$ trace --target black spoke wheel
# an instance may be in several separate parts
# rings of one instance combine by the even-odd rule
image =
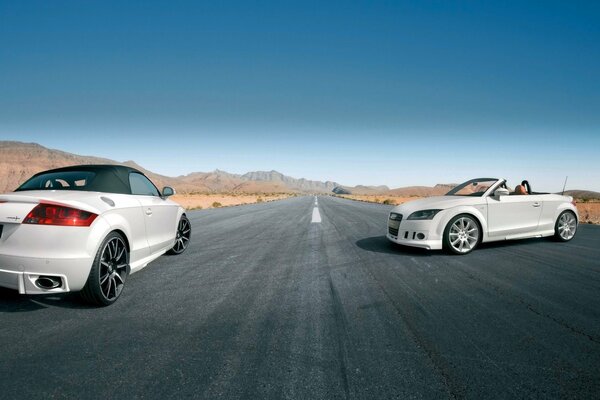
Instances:
[[[91,271],[85,286],[81,293],[85,300],[91,303],[102,306],[106,306],[115,302],[122,293],[129,270],[129,252],[125,241],[121,235],[116,232],[111,232],[102,243],[94,260]]]
[[[174,246],[167,253],[174,255],[180,254],[184,252],[188,246],[191,238],[191,225],[188,218],[183,214],[178,224]]]

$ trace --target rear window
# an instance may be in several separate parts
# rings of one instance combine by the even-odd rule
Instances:
[[[60,172],[46,173],[35,176],[20,186],[16,191],[33,190],[86,190],[96,176],[96,172],[86,171],[66,171],[64,172]]]

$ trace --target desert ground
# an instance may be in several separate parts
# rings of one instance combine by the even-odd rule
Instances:
[[[339,197],[359,201],[393,205],[398,205],[408,201],[419,199],[421,197],[403,197],[380,195],[336,195]],[[576,201],[580,217],[580,222],[585,223],[600,224],[600,201]]]
[[[416,200],[423,197],[415,196],[392,196],[383,194],[377,195],[355,195],[353,194],[349,195],[344,194],[340,195],[335,196],[352,200],[368,202],[384,204],[393,205],[398,205],[409,201]]]
[[[197,193],[193,194],[177,194],[170,198],[188,210],[215,208],[273,201],[288,198],[294,196],[294,194],[281,193],[275,194],[237,194],[233,193],[217,194],[206,194]]]
[[[600,224],[600,200],[595,202],[577,202],[577,207],[580,217],[580,221],[585,223]]]

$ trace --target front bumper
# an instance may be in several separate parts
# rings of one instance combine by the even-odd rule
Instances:
[[[428,249],[433,250],[439,250],[443,248],[442,235],[435,229],[437,222],[437,217],[432,220],[408,220],[402,219],[396,228],[392,220],[388,220],[388,224],[386,236],[392,242],[403,245]],[[397,234],[395,234],[397,228]]]

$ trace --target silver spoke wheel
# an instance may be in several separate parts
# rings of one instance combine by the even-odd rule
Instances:
[[[449,240],[448,241],[451,247],[458,253],[468,253],[477,245],[480,235],[478,224],[472,219],[466,216],[458,218],[451,226],[448,235]]]
[[[557,226],[558,233],[562,239],[566,241],[572,239],[576,233],[577,227],[577,222],[575,216],[569,212],[564,212],[559,218]]]
[[[111,301],[118,298],[123,288],[127,273],[128,260],[127,259],[127,250],[124,241],[119,237],[112,237],[105,245],[102,251],[100,260],[99,279],[100,289],[102,294],[107,300]]]

